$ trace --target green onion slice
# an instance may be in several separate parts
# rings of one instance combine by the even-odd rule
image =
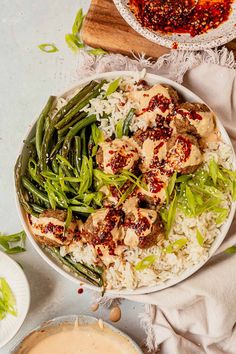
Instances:
[[[84,48],[84,44],[81,42],[80,42],[78,37],[73,34],[66,34],[65,36],[65,40],[68,46],[71,50],[75,52],[79,49]]]
[[[85,16],[83,14],[83,10],[84,9],[80,8],[77,13],[75,20],[72,27],[72,34],[75,35],[80,32],[81,26],[82,28],[83,21]]]
[[[38,45],[38,48],[42,51],[48,53],[54,53],[58,51],[59,51],[57,47],[52,43],[45,43]]]
[[[168,253],[173,253],[178,251],[184,247],[187,243],[188,242],[187,238],[182,238],[178,240],[176,240],[176,241],[165,248],[165,252]]]
[[[204,241],[204,237],[203,236],[197,228],[196,236],[198,243],[201,247],[203,247]]]
[[[103,55],[107,54],[107,52],[101,48],[97,48],[95,49],[87,50],[87,54],[88,53],[95,56]]]
[[[229,254],[233,254],[236,253],[236,246],[233,246],[229,247],[229,248],[225,250],[225,253]]]
[[[137,271],[141,271],[149,267],[153,264],[154,264],[157,259],[157,256],[155,255],[151,255],[146,257],[145,258],[136,264],[135,268]]]
[[[106,96],[108,96],[115,92],[119,86],[120,80],[120,78],[119,78],[114,81],[110,83],[106,92]]]

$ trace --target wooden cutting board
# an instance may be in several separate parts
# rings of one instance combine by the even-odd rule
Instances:
[[[144,53],[148,56],[156,58],[164,54],[169,52],[169,49],[153,43],[144,38],[132,29],[123,19],[116,8],[112,0],[92,0],[90,8],[84,22],[81,36],[84,42],[94,48],[101,48],[114,53],[120,53],[126,55],[132,55],[132,52],[136,53]]]
[[[91,5],[83,25],[81,37],[86,44],[94,48],[101,48],[114,53],[119,53],[131,56],[132,52],[136,54],[140,53],[144,53],[149,57],[157,58],[162,55],[169,52],[169,49],[153,43],[149,41],[134,31],[123,19],[116,8],[112,0],[92,0]],[[233,50],[236,58],[236,39],[226,45],[228,48]]]

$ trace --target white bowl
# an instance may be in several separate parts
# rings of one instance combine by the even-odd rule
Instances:
[[[14,295],[16,300],[17,312],[17,316],[7,315],[4,319],[0,321],[0,348],[7,344],[16,334],[20,328],[24,321],[28,312],[30,301],[30,291],[28,282],[26,277],[23,271],[19,265],[12,259],[4,253],[0,251],[0,278],[2,277],[6,279]]]
[[[21,345],[22,342],[26,339],[33,333],[39,331],[45,330],[63,324],[75,324],[75,322],[78,322],[78,324],[85,325],[90,325],[98,323],[98,319],[92,316],[84,315],[67,315],[65,316],[61,316],[45,322],[41,324],[41,325],[34,329],[23,338],[16,346],[11,352],[11,354],[13,354],[18,350]],[[127,340],[130,344],[137,352],[137,354],[143,354],[142,350],[139,347],[129,336],[115,327],[103,321],[104,326],[109,327],[114,333]]]
[[[211,29],[206,33],[192,37],[188,34],[166,34],[159,32],[154,32],[148,29],[143,27],[138,21],[127,5],[128,0],[113,0],[114,3],[118,10],[120,14],[129,25],[137,32],[144,37],[153,42],[166,47],[171,48],[175,48],[176,42],[178,45],[178,49],[185,50],[202,50],[219,46],[229,42],[235,38],[236,38],[236,29],[235,25],[236,21],[236,5],[235,0],[232,6],[233,10],[228,20],[223,23],[215,29]]]
[[[30,230],[25,212],[19,202],[18,198],[16,198],[17,207],[20,218],[25,231],[36,250],[48,264],[54,268],[58,272],[67,278],[79,284],[83,282],[85,287],[98,291],[102,291],[100,288],[90,284],[85,279],[80,279],[70,272],[65,270],[60,263],[59,263],[45,251],[41,245],[35,240]],[[161,284],[150,287],[143,287],[132,290],[128,289],[116,290],[107,290],[106,293],[114,296],[133,295],[155,292],[169,287],[180,282],[193,274],[206,263],[206,259],[197,265],[185,271],[179,276],[166,281]],[[163,83],[168,84],[175,88],[181,95],[184,99],[190,102],[203,102],[199,97],[192,92],[181,85],[173,81],[157,75],[151,74],[147,74],[145,78],[151,85],[158,83]],[[233,219],[236,207],[236,203],[232,203],[231,209],[228,218],[222,227],[220,236],[215,239],[209,251],[209,255],[208,259],[213,255],[224,239],[228,231]],[[118,77],[137,76],[137,72],[125,71],[117,71],[115,72],[111,72],[94,75],[79,82],[76,87],[79,87],[88,83],[92,80],[107,79],[114,79]],[[233,151],[233,147],[228,135],[218,117],[216,123],[224,141],[231,146]],[[20,153],[23,157],[23,169],[28,156],[26,147],[22,144],[20,149]],[[33,137],[35,130],[36,120],[25,136],[25,140],[29,140]],[[66,96],[76,88],[74,88],[60,96],[62,97]],[[234,166],[236,169],[236,161],[234,151]]]

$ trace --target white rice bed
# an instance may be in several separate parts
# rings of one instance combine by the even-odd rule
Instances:
[[[188,218],[182,212],[177,211],[174,224],[170,233],[162,248],[155,246],[145,250],[138,248],[128,249],[123,253],[122,257],[114,257],[115,262],[105,270],[104,275],[108,289],[119,289],[123,288],[132,289],[143,286],[153,286],[180,275],[186,270],[200,263],[207,259],[209,250],[215,238],[219,236],[220,232],[220,225],[217,226],[215,222],[215,214],[211,212],[206,212],[198,217],[192,218]],[[211,143],[204,154],[204,159],[206,163],[213,157],[223,167],[232,169],[232,154],[231,147],[224,143]],[[69,252],[74,260],[78,262],[82,261],[89,264],[95,264],[96,260],[96,252],[92,245],[73,244],[68,248],[62,247],[60,252],[64,255]],[[185,248],[174,253],[169,253],[163,252],[163,248],[181,238],[186,238],[188,241]],[[153,265],[141,271],[135,271],[135,265],[149,255],[156,255],[157,259]],[[200,246],[197,240],[196,235],[197,228],[204,237],[204,247]],[[222,206],[230,208],[231,203],[229,194],[225,194],[225,200]]]
[[[105,280],[109,289],[119,289],[123,288],[132,289],[143,286],[153,286],[161,283],[180,275],[186,270],[200,263],[207,259],[210,246],[220,233],[220,225],[217,226],[215,222],[215,215],[211,212],[205,212],[201,216],[193,218],[188,218],[182,212],[178,211],[171,231],[163,247],[167,247],[168,245],[181,238],[186,238],[188,241],[184,249],[174,253],[165,253],[162,248],[155,246],[148,249],[144,250],[138,248],[128,249],[122,254],[122,257],[114,257],[114,263],[107,268],[104,273]],[[135,80],[132,78],[121,79],[120,86],[124,91],[116,92],[105,98],[104,94],[109,84],[105,84],[101,93],[98,97],[91,100],[89,105],[83,109],[88,115],[95,114],[100,122],[100,127],[104,132],[107,137],[111,137],[115,132],[115,127],[119,120],[125,118],[132,107],[129,101],[125,99],[124,92],[127,88],[136,89]],[[219,164],[228,169],[232,169],[232,154],[231,147],[222,142],[220,143],[210,143],[204,154],[204,161],[207,163],[212,157]],[[71,245],[67,248],[61,246],[61,255],[69,253],[74,260],[78,262],[82,261],[88,264],[96,264],[96,252],[92,245],[85,245],[77,243]],[[157,255],[157,261],[149,267],[141,271],[135,271],[135,265],[149,255]],[[64,98],[58,98],[54,114],[74,96],[78,91],[78,89]],[[196,234],[197,228],[204,237],[204,247],[200,246],[196,238]],[[226,193],[224,207],[230,208],[230,197]],[[133,123],[132,130],[135,131],[140,128],[145,128]],[[105,118],[100,119],[104,114],[109,115],[109,119]],[[135,79],[137,81],[142,78],[141,76]]]

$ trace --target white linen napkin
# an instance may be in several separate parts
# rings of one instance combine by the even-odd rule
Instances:
[[[200,270],[189,278],[174,286],[156,293],[134,296],[126,296],[131,300],[147,303],[146,313],[141,315],[141,323],[146,330],[148,348],[155,351],[159,348],[161,354],[236,354],[236,254],[225,254],[225,249],[236,244],[236,218],[225,240],[213,258]],[[169,54],[159,58],[156,63],[152,63],[142,57],[138,60],[131,59],[120,55],[107,55],[98,59],[83,52],[79,56],[78,71],[80,76],[101,72],[116,70],[139,70],[145,67],[150,72],[165,76],[181,83],[198,95],[212,108],[221,120],[228,132],[236,148],[236,65],[233,55],[224,48],[220,51],[209,50],[205,52],[195,53],[173,51]]]

